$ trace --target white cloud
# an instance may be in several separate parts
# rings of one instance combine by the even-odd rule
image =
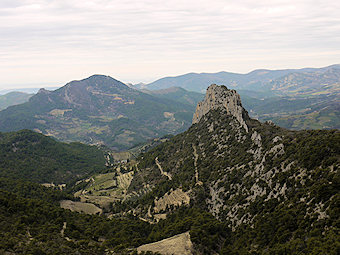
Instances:
[[[340,62],[340,17],[338,13],[340,2],[331,0],[270,1],[264,0],[253,1],[191,0],[184,1],[172,0],[165,1],[147,0],[112,0],[0,0],[0,84],[9,84],[43,82],[59,82],[63,84],[69,80],[83,78],[94,73],[104,73],[126,81],[136,81],[151,80],[162,76],[180,74],[193,71],[215,72],[220,70],[246,72],[254,68],[276,68],[314,66],[320,66]]]

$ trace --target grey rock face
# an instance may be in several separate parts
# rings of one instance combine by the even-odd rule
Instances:
[[[235,90],[230,90],[226,87],[213,84],[207,88],[207,91],[205,97],[203,101],[199,102],[196,108],[196,112],[194,114],[192,123],[194,124],[199,122],[201,118],[211,110],[214,109],[221,109],[231,116],[234,116],[245,129],[248,133],[248,128],[242,114],[246,112],[242,106],[240,96]]]

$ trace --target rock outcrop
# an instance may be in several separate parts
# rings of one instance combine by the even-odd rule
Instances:
[[[196,108],[196,112],[194,114],[192,123],[194,124],[199,122],[201,118],[211,110],[214,109],[220,109],[224,111],[228,114],[235,117],[248,133],[248,128],[246,123],[243,117],[247,113],[242,106],[240,96],[235,90],[229,90],[226,86],[222,85],[220,86],[215,84],[211,84],[207,89],[205,97],[203,101],[199,102]]]

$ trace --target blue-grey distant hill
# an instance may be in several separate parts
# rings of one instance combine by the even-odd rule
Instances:
[[[263,121],[267,120],[271,120],[283,127],[291,129],[325,129],[340,128],[340,65],[333,65],[321,68],[310,68],[278,70],[257,70],[244,74],[226,72],[212,73],[189,73],[184,75],[173,77],[166,77],[149,84],[144,85],[144,89],[162,91],[174,86],[183,88],[190,91],[203,92],[211,84],[222,84],[232,89],[236,89],[241,96],[245,107],[249,112],[252,117],[257,118]]]
[[[10,106],[20,104],[28,101],[31,96],[33,96],[33,94],[23,93],[25,92],[18,92],[14,91],[3,95],[0,95],[0,110],[4,109]]]
[[[156,90],[140,90],[146,93],[152,95],[156,97],[168,99],[176,101],[184,104],[188,104],[193,106],[196,107],[196,106],[199,101],[203,100],[204,96],[204,94],[196,92],[190,91],[188,91],[182,88],[178,87],[169,87],[171,88]]]
[[[319,78],[328,79],[325,77],[320,77],[320,74],[332,72],[340,73],[340,65],[327,66],[329,67],[317,68],[289,69],[281,70],[271,70],[263,69],[255,70],[246,74],[233,73],[229,72],[207,73],[190,73],[178,76],[162,78],[144,86],[145,89],[152,90],[166,89],[172,87],[181,87],[187,90],[205,93],[206,88],[211,84],[223,84],[230,88],[239,90],[264,91],[270,91],[279,93],[279,94],[284,92],[283,87],[280,91],[276,91],[274,84],[276,79],[289,79],[289,75],[294,74],[301,74],[301,77],[319,75],[314,79]],[[311,79],[306,79],[306,84]]]
[[[60,87],[52,87],[40,86],[42,87],[25,88],[20,88],[6,89],[0,90],[0,95],[3,95],[12,92],[19,92],[31,94],[35,94],[43,87],[51,91],[54,90],[58,89]]]

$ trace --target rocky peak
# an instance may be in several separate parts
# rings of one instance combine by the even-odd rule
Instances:
[[[38,94],[49,94],[52,92],[48,90],[47,90],[44,88],[40,88],[38,92]]]
[[[243,120],[243,115],[246,111],[242,106],[240,96],[235,90],[229,90],[226,86],[222,85],[220,86],[215,84],[211,84],[207,89],[205,97],[203,101],[199,102],[196,108],[196,112],[194,114],[192,123],[194,124],[199,122],[201,118],[211,110],[214,109],[220,109],[224,111],[228,114],[235,117],[248,133],[248,128],[244,119]]]

